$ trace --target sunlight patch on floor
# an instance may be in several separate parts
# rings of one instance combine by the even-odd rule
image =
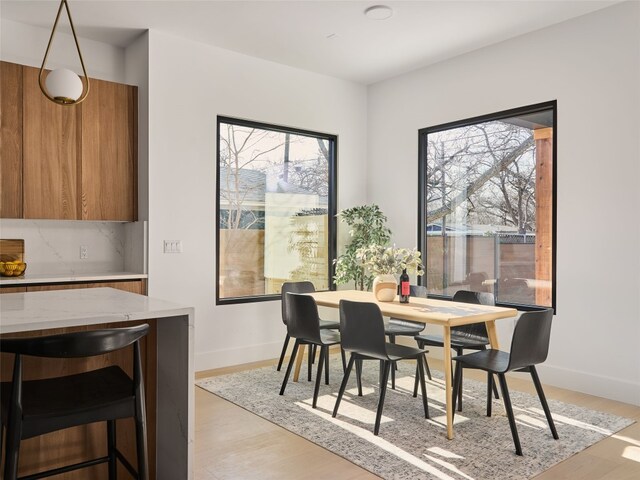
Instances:
[[[632,461],[639,462],[640,464],[640,449],[639,447],[631,446],[626,446],[622,454],[622,457]]]
[[[370,425],[374,425],[375,423],[376,412],[369,410],[349,401],[345,401],[343,396],[338,413],[338,416],[346,417],[353,420]],[[318,397],[317,402],[317,407],[332,413],[335,406],[336,398],[332,395],[323,395]],[[385,423],[392,422],[392,418],[382,415],[381,420],[381,424]],[[312,398],[302,401],[307,405],[312,405]],[[355,403],[359,397],[355,397]]]
[[[295,404],[325,420],[367,441],[407,462],[420,469],[430,474],[435,478],[441,480],[456,480],[445,472],[399,448],[383,438],[374,435],[372,431],[361,428],[347,423],[337,418],[332,418],[331,415],[317,409],[313,409],[310,405],[302,402],[296,402]]]

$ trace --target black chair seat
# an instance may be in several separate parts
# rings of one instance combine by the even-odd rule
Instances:
[[[394,318],[395,322],[391,323],[385,323],[385,334],[389,336],[393,335],[394,336],[408,336],[415,335],[421,332],[425,328],[425,324],[414,325],[399,323],[395,323],[399,321]]]
[[[451,332],[451,347],[455,349],[461,348],[464,349],[480,349],[488,344],[487,339],[480,337],[461,335]],[[442,336],[438,335],[417,335],[413,338],[420,344],[431,346],[442,347],[444,346],[444,341]]]
[[[454,357],[453,360],[462,362],[465,368],[480,369],[493,373],[503,373],[508,370],[510,354],[499,350],[490,349],[488,350],[480,351],[460,356]]]
[[[337,331],[333,330],[329,330],[325,329],[326,330],[320,330],[320,341],[322,345],[329,346],[335,345],[340,343],[340,335]]]
[[[22,438],[25,439],[51,432],[64,428],[117,418],[133,417],[135,413],[133,382],[119,366],[111,366],[99,370],[63,377],[23,382],[23,403]],[[11,391],[11,382],[5,382],[1,384],[2,419],[4,425],[8,423],[8,413]]]
[[[339,321],[331,321],[319,319],[320,324],[319,327],[321,330],[328,329],[339,329],[340,323],[339,325]]]

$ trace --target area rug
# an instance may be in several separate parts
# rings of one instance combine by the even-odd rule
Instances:
[[[401,362],[396,377],[396,391],[388,387],[379,437],[372,434],[378,398],[378,362],[364,362],[363,377],[363,397],[357,397],[354,371],[336,418],[331,417],[342,375],[340,357],[331,355],[330,385],[321,384],[317,408],[312,410],[313,382],[307,382],[305,368],[299,383],[289,382],[283,397],[278,394],[285,372],[269,367],[198,380],[197,385],[327,449],[385,479],[394,480],[436,479],[440,480],[529,479],[602,439],[632,424],[632,420],[551,400],[549,404],[560,438],[554,441],[537,397],[516,391],[510,392],[524,456],[516,456],[507,418],[500,400],[494,400],[492,417],[486,417],[486,384],[468,379],[464,381],[463,412],[455,415],[454,440],[447,441],[442,372],[432,371],[433,379],[427,385],[431,419],[425,419],[421,398],[412,398],[415,363]]]

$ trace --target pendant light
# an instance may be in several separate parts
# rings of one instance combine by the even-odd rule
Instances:
[[[61,0],[60,6],[56,17],[48,44],[39,73],[39,85],[42,92],[48,99],[55,103],[66,106],[78,104],[84,100],[89,92],[89,80],[84,63],[67,1],[68,0]],[[44,71],[46,62],[62,10],[63,6],[65,7],[82,68],[84,76],[84,81],[74,72],[64,68],[51,71],[45,76]]]

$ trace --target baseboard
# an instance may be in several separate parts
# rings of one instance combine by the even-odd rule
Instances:
[[[199,353],[195,354],[195,371],[201,371],[232,366],[271,359],[279,357],[282,347],[282,342],[275,342],[239,347]],[[292,340],[289,346],[289,351],[293,344]]]
[[[537,366],[542,383],[570,390],[597,396],[630,404],[640,406],[640,383],[618,378],[609,377],[545,364]]]

